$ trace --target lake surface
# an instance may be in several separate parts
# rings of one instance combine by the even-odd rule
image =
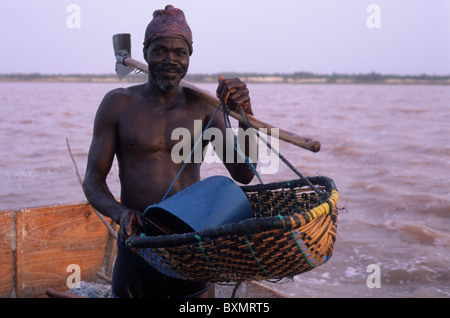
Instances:
[[[339,191],[339,214],[338,233],[333,256],[329,262],[284,284],[265,283],[290,297],[450,297],[450,291],[450,137],[450,86],[426,85],[331,85],[249,84],[255,117],[273,125],[321,141],[321,152],[314,153],[280,141],[279,150],[304,176],[324,175],[333,179]],[[95,112],[104,94],[113,88],[132,85],[127,83],[4,83],[0,84],[0,180],[0,210],[5,210],[86,201],[77,177],[66,143],[67,137],[80,173],[84,174]],[[263,182],[281,181],[297,177],[281,161],[274,174],[261,174]],[[204,163],[201,177],[227,173],[221,164]],[[113,194],[119,197],[118,170],[115,164],[108,179]],[[380,288],[370,286],[373,264],[380,270]],[[215,85],[197,84],[214,93]]]

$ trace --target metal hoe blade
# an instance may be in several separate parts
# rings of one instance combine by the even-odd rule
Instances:
[[[115,70],[117,75],[120,79],[124,77],[133,71],[134,71],[134,67],[126,66],[124,63],[125,58],[131,58],[131,38],[130,34],[115,34],[113,37],[113,43],[114,51],[116,58],[116,65]]]

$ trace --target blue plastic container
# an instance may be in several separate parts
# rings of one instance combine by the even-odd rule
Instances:
[[[214,176],[205,179],[181,191],[159,203],[148,207],[144,212],[144,219],[149,218],[154,222],[161,224],[170,229],[174,233],[181,233],[196,232],[208,228],[213,228],[227,224],[241,221],[253,217],[251,206],[247,197],[240,187],[232,180],[224,176]],[[146,235],[154,235],[154,231],[150,228],[146,228]]]

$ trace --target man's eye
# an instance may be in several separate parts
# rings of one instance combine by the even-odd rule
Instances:
[[[161,49],[154,49],[153,51],[152,49],[152,54],[157,55],[161,55],[165,52]]]

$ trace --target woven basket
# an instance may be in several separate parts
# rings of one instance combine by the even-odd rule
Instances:
[[[337,209],[338,193],[333,180],[326,177],[308,177],[309,183],[302,179],[284,182],[241,187],[246,194],[252,206],[254,217],[243,221],[193,233],[167,235],[163,236],[130,237],[126,243],[128,247],[165,275],[186,280],[217,282],[238,282],[252,280],[275,280],[292,277],[310,270],[327,262],[331,257],[336,236],[337,224]],[[319,195],[307,183],[312,185],[326,195],[319,201]]]

